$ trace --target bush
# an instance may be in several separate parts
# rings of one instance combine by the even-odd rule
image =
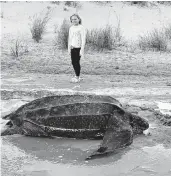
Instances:
[[[48,22],[50,19],[49,15],[50,15],[51,10],[48,10],[44,16],[41,12],[38,16],[37,14],[33,16],[33,18],[30,30],[31,30],[32,38],[37,42],[39,42],[42,38],[42,36],[46,30],[46,26]]]
[[[165,51],[167,50],[167,46],[168,44],[167,39],[164,32],[162,31],[160,31],[156,29],[155,28],[152,32],[145,34],[147,35],[141,36],[140,35],[139,41],[138,41],[140,49],[145,50],[150,50],[161,51]]]
[[[11,46],[11,55],[15,57],[18,57],[23,54],[27,52],[28,52],[28,46],[27,46],[22,42],[20,41],[22,40],[16,39],[14,43],[13,42],[13,46]]]
[[[50,1],[50,3],[58,5],[60,5],[61,2],[59,1]]]
[[[118,46],[120,42],[122,37],[121,34],[120,30],[120,26],[116,27],[115,29],[111,26],[107,24],[105,28],[95,29],[93,29],[87,32],[86,42],[88,46],[89,46],[95,49],[100,50],[106,49],[110,50]]]
[[[137,5],[141,7],[147,7],[148,5],[148,1],[131,1],[131,5]]]
[[[112,28],[109,26],[104,27],[106,28],[94,29],[87,32],[87,41],[86,41],[88,45],[92,46],[93,48],[97,48],[99,50],[107,49],[111,50],[112,48],[113,43],[113,39]]]
[[[70,10],[66,7],[64,7],[63,9],[64,11],[68,11]]]
[[[167,5],[171,5],[171,1],[157,1],[157,3]]]
[[[164,28],[166,37],[171,40],[171,24],[168,25],[168,26]]]
[[[4,14],[5,13],[1,12],[1,18],[4,18]]]
[[[111,4],[111,1],[92,1],[92,3],[94,3],[98,5],[103,6],[109,4]]]
[[[57,38],[56,36],[54,43],[55,41],[55,45],[62,49],[67,49],[68,47],[68,38],[69,34],[70,22],[68,20],[64,19],[62,25],[61,25],[59,30],[58,33]]]
[[[82,3],[81,5],[80,1],[65,1],[65,3],[64,4],[69,7],[77,8],[81,8],[82,7]]]
[[[58,31],[58,26],[59,28],[58,24],[54,24],[54,33],[57,33]]]

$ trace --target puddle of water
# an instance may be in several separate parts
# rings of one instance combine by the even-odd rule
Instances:
[[[161,102],[157,102],[158,109],[156,110],[158,110],[163,114],[167,115],[171,115],[171,103]]]
[[[2,150],[3,153],[2,158],[3,162],[3,166],[2,171],[5,172],[4,168],[8,171],[8,175],[12,176],[11,173],[19,174],[27,176],[31,175],[32,176],[42,174],[42,176],[50,175],[51,176],[56,176],[56,174],[67,176],[78,176],[80,175],[85,176],[89,175],[92,176],[97,175],[102,176],[107,175],[111,176],[115,175],[120,176],[140,176],[155,175],[162,176],[171,173],[171,149],[165,149],[162,145],[158,145],[153,147],[144,147],[136,148],[132,147],[128,150],[126,152],[122,151],[118,154],[104,158],[99,159],[85,162],[82,157],[82,153],[84,153],[79,146],[71,147],[67,154],[66,151],[67,145],[73,144],[71,140],[63,140],[63,151],[61,145],[54,142],[51,143],[46,139],[47,144],[42,140],[37,139],[37,143],[35,139],[29,139],[30,146],[24,147],[21,141],[26,141],[25,137],[15,136],[13,140],[5,138],[8,140],[4,142]],[[75,141],[75,145],[81,143],[81,141]],[[69,153],[74,153],[69,157]],[[85,144],[84,140],[82,144]],[[35,148],[37,145],[37,149]],[[15,143],[18,142],[18,144]]]
[[[29,79],[29,81],[33,79],[29,77],[24,77],[20,78],[22,77],[18,77],[16,78],[9,78],[2,80],[5,81],[9,82],[20,83],[26,81],[28,81]]]
[[[152,137],[139,137],[142,139],[136,140],[135,139],[133,144],[127,148],[121,151],[110,156],[99,159],[88,161],[84,160],[89,154],[97,148],[101,141],[87,140],[79,140],[59,138],[53,139],[35,138],[27,137],[19,135],[15,135],[9,136],[2,137],[2,172],[3,176],[14,176],[12,175],[21,176],[56,176],[57,174],[65,176],[78,176],[76,175],[88,176],[86,175],[93,176],[95,175],[104,176],[104,175],[111,176],[115,175],[120,176],[154,176],[152,175],[158,176],[171,175],[171,148],[166,149],[163,145],[159,144],[157,145],[149,146],[152,140]],[[2,101],[2,113],[8,113],[16,109],[27,102],[19,99],[17,100],[6,100]],[[156,124],[152,124],[150,127],[154,134],[157,129]],[[165,130],[160,129],[162,134]]]

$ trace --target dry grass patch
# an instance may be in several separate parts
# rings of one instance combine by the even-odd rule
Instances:
[[[93,29],[88,31],[87,34],[87,41],[86,41],[88,46],[94,49],[101,50],[105,49],[110,50],[111,50],[119,46],[121,42],[122,37],[121,33],[120,26],[119,26],[115,28],[110,25],[107,25],[103,28]]]
[[[31,30],[32,37],[34,40],[35,41],[39,43],[39,42],[42,38],[42,35],[45,33],[47,24],[50,19],[50,15],[51,11],[49,8],[48,11],[44,14],[42,13],[34,15],[32,21],[30,25],[31,25],[30,32]]]
[[[54,41],[54,45],[60,48],[61,49],[67,49],[68,47],[68,38],[69,34],[70,22],[68,20],[64,19],[61,26],[60,27],[58,33],[57,31],[57,36],[56,36]]]
[[[66,6],[75,8],[80,9],[82,8],[82,5],[80,1],[65,1],[64,3]]]
[[[151,32],[148,32],[148,33],[144,35],[139,37],[139,41],[138,42],[140,49],[145,50],[162,51],[167,51],[168,43],[168,41],[164,32],[165,31],[161,31],[157,29],[155,29]]]
[[[11,54],[12,56],[17,58],[18,57],[28,52],[28,47],[25,43],[24,45],[24,41],[23,43],[20,39],[16,39],[12,44],[11,49],[10,47],[11,51]]]
[[[61,5],[59,4],[62,2],[58,1],[50,1],[51,4]]]
[[[164,28],[166,37],[171,40],[171,24],[168,25],[168,26]]]

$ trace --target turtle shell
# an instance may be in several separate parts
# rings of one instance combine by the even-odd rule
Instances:
[[[122,107],[122,106],[119,101],[109,96],[97,95],[56,95],[58,96],[53,96],[45,97],[38,99],[37,99],[26,104],[17,109],[15,112],[10,113],[10,114],[3,117],[3,119],[13,120],[19,116],[23,115],[24,114],[28,111],[34,111],[37,109],[42,109],[40,113],[42,112],[43,114],[43,109],[48,111],[51,107],[55,107],[57,106],[70,104],[79,103],[109,103]]]
[[[122,110],[121,105],[117,100],[113,98],[108,96],[94,95],[63,95],[61,96],[53,96],[40,98],[33,101],[22,106],[14,112],[4,117],[5,119],[9,119],[17,126],[23,126],[24,121],[25,119],[25,123],[24,128],[30,128],[30,131],[33,131],[35,124],[40,125],[47,127],[56,128],[52,130],[55,131],[56,135],[59,135],[59,131],[65,131],[65,135],[68,128],[68,134],[72,134],[75,135],[74,130],[77,130],[78,135],[81,130],[81,133],[85,131],[87,132],[97,131],[94,133],[105,131],[108,120],[113,113],[114,115],[114,111],[119,111],[123,114],[125,110]],[[28,126],[28,121],[30,123]]]

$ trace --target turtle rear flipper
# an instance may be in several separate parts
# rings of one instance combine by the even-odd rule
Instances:
[[[133,141],[133,134],[132,130],[128,124],[124,122],[120,119],[119,120],[114,117],[111,117],[108,123],[108,128],[104,135],[104,137],[99,149],[93,153],[88,157],[87,156],[86,160],[90,159],[94,159],[97,158],[102,157],[111,153],[112,153],[118,149],[124,148],[126,146],[130,145]]]

